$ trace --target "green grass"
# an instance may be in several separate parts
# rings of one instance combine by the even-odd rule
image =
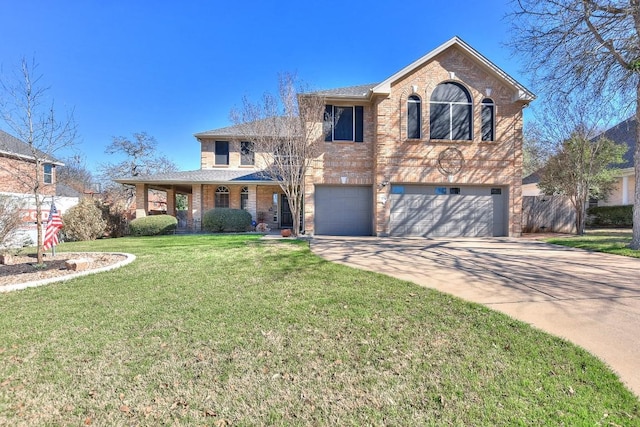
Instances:
[[[0,425],[532,425],[637,425],[640,421],[640,402],[605,365],[582,349],[491,310],[403,281],[326,262],[313,255],[305,243],[260,241],[256,236],[214,236],[198,235],[104,240],[90,243],[64,243],[58,250],[122,251],[136,254],[137,261],[121,269],[0,296]]]
[[[631,231],[605,230],[601,230],[589,231],[588,229],[586,234],[582,236],[562,237],[551,238],[544,241],[549,243],[577,248],[588,250],[613,254],[631,257],[640,258],[640,250],[633,250],[629,248],[632,237]]]

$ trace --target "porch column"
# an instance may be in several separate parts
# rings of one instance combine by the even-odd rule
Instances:
[[[257,221],[257,186],[248,186],[248,191],[247,210],[251,215],[253,220]]]
[[[191,207],[190,211],[193,223],[192,222],[192,227],[194,231],[200,231],[202,222],[202,184],[193,184],[192,187]]]
[[[622,205],[625,205],[629,204],[629,176],[623,176],[622,179]]]
[[[176,194],[174,188],[171,188],[166,190],[166,198],[167,208],[166,210],[168,215],[176,216],[176,209],[175,211],[176,203]]]
[[[135,196],[136,204],[136,218],[139,218],[147,216],[148,202],[148,184],[136,184]]]

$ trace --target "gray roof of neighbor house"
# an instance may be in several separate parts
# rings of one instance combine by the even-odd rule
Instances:
[[[591,140],[596,140],[601,137],[605,137],[617,143],[623,143],[627,145],[628,149],[623,158],[623,163],[614,166],[619,169],[634,168],[634,155],[636,144],[636,138],[637,134],[635,117],[632,117],[610,128]],[[523,178],[522,183],[526,184],[539,183],[541,176],[541,169]]]
[[[368,99],[373,88],[379,84],[377,83],[353,86],[316,91],[308,94],[330,98],[359,98]]]
[[[34,159],[32,148],[30,145],[11,135],[1,130],[0,131],[0,155],[3,155],[21,158],[30,160]],[[40,150],[36,149],[36,154],[41,160],[61,166],[65,165],[55,158],[45,153]]]
[[[217,138],[223,138],[238,137],[251,138],[251,132],[253,127],[259,129],[259,134],[264,135],[267,131],[271,131],[275,130],[275,137],[285,137],[290,135],[292,128],[290,124],[293,123],[293,118],[277,116],[258,121],[215,129],[194,134],[197,139],[208,138],[206,139]]]
[[[169,172],[151,175],[122,178],[116,179],[115,181],[122,184],[132,184],[141,183],[165,185],[180,184],[190,184],[194,183],[207,184],[230,183],[242,183],[275,182],[267,172],[263,171],[223,169],[202,169],[198,170]]]
[[[625,143],[629,148],[624,156],[624,163],[616,167],[624,169],[634,167],[634,153],[635,151],[637,134],[635,117],[631,117],[607,130],[598,136],[603,136],[617,143]]]

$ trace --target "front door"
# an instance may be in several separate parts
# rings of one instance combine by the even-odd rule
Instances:
[[[280,206],[281,210],[280,215],[281,220],[280,227],[283,228],[293,228],[293,218],[288,201],[287,195],[281,194],[281,201]]]

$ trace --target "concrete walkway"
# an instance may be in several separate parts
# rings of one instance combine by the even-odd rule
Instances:
[[[409,281],[488,306],[581,346],[609,364],[636,395],[640,396],[640,259],[590,252],[557,246],[535,241],[505,238],[440,240],[363,237],[333,237],[317,236],[310,242],[313,252],[326,259],[354,267],[378,272]]]

